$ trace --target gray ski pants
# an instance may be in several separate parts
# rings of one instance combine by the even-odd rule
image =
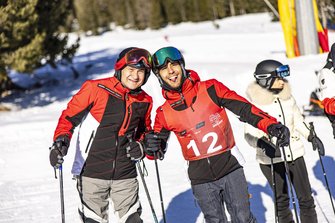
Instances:
[[[118,223],[124,223],[132,222],[139,223],[143,221],[140,218],[142,209],[139,200],[138,192],[139,188],[138,182],[136,178],[121,180],[105,180],[81,176],[77,178],[77,190],[78,190],[81,202],[78,209],[81,219],[85,223],[108,223],[109,219],[108,213],[109,201],[111,199],[114,212],[118,219]]]

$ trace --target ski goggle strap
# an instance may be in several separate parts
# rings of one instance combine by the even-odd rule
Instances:
[[[266,79],[272,77],[284,78],[290,76],[290,69],[288,65],[283,65],[281,66],[276,68],[273,72],[265,74],[260,74],[254,75],[256,79],[262,80],[260,79]]]
[[[153,56],[153,66],[156,70],[161,68],[161,67],[165,66],[168,60],[173,61],[183,61],[183,57],[179,50],[174,47],[166,47],[159,49]]]
[[[144,67],[150,69],[152,66],[152,59],[151,55],[147,50],[143,49],[134,49],[124,54],[126,55],[122,58],[115,64],[114,69],[116,70],[120,70],[127,65],[135,65],[143,61],[143,65],[146,66]]]

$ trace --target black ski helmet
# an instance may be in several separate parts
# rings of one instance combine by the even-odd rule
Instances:
[[[120,52],[114,66],[115,71],[115,75],[114,75],[120,82],[121,80],[121,73],[122,69],[128,65],[139,69],[144,68],[145,70],[145,77],[142,86],[146,83],[150,75],[151,71],[151,67],[152,63],[151,58],[151,54],[150,57],[150,68],[147,67],[149,66],[146,66],[144,61],[142,60],[135,64],[131,64],[123,63],[122,60],[126,55],[128,53],[131,51],[140,49],[141,50],[147,50],[135,47],[128,47]],[[122,63],[124,64],[119,64]]]
[[[185,80],[189,75],[185,68],[185,62],[184,58],[182,54],[177,48],[170,46],[166,47],[163,47],[156,51],[153,55],[153,67],[152,69],[156,77],[157,77],[162,88],[169,91],[180,91]],[[159,69],[166,65],[168,61],[171,62],[177,62],[180,64],[182,71],[182,77],[180,86],[177,88],[173,88],[164,81],[159,74]]]
[[[333,43],[331,47],[330,52],[328,54],[327,58],[327,62],[325,66],[322,68],[326,68],[332,70],[334,73],[335,71],[335,43]]]
[[[288,76],[289,76],[289,69],[288,65],[284,65],[278,61],[269,59],[271,60],[264,60],[257,64],[254,74],[257,83],[264,88],[269,89],[270,89],[274,82],[276,78],[280,77],[282,78]],[[278,69],[282,67],[283,67],[287,70],[284,70],[285,74],[279,73]]]

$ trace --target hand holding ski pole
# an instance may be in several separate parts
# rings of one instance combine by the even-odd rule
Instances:
[[[325,151],[324,146],[322,142],[316,134],[314,127],[313,122],[310,122],[309,125],[310,125],[309,127],[310,133],[308,137],[308,141],[312,143],[313,150],[317,150],[319,152],[320,156],[324,156],[325,155]]]
[[[129,134],[128,136],[127,134],[128,142],[126,145],[126,149],[127,157],[131,159],[131,160],[136,162],[142,160],[145,156],[142,142],[139,142],[135,140],[133,140],[133,138],[132,134]]]
[[[67,153],[70,142],[70,140],[68,136],[66,135],[61,135],[55,140],[53,144],[49,149],[50,151],[49,158],[51,166],[55,168],[56,169],[60,167],[64,161],[63,158]]]
[[[164,153],[161,147],[162,143],[162,140],[160,136],[159,138],[159,134],[152,132],[146,133],[144,141],[145,149],[146,154],[150,157],[154,157],[155,159],[159,158],[157,159],[163,160],[164,158]]]
[[[61,209],[61,213],[62,223],[65,223],[65,212],[64,199],[63,178],[63,171],[62,164],[64,161],[63,157],[67,154],[68,148],[70,144],[70,140],[68,136],[69,135],[62,135],[58,137],[57,138],[49,149],[50,150],[49,157],[50,163],[53,168],[54,168],[55,174],[55,178],[57,179],[56,169],[59,169],[59,177],[60,193]]]
[[[280,123],[276,123],[278,124],[272,124],[269,126],[268,126],[267,130],[271,137],[272,136],[273,136],[277,138],[277,145],[280,147],[288,146],[290,143],[290,132],[288,128],[284,125]]]
[[[139,163],[142,159],[137,160],[131,159],[135,161],[136,161],[136,166],[139,172],[145,192],[148,199],[149,203],[152,213],[155,223],[158,223],[158,220],[154,209],[150,195],[148,190],[147,185],[144,178],[144,174],[141,168],[140,163]],[[132,136],[132,134],[128,135],[127,136],[128,140],[131,144],[132,143],[134,142]],[[127,148],[127,154],[129,154],[128,147]]]
[[[257,140],[257,146],[263,150],[266,156],[268,156],[270,158],[274,158],[281,157],[280,149],[277,149],[276,146],[271,141],[264,137],[262,137]]]

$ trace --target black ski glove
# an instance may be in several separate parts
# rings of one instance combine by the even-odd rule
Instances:
[[[152,132],[150,132],[145,135],[144,143],[145,147],[145,152],[151,159],[156,158],[163,160],[164,158],[164,152],[165,148],[162,148],[162,144],[165,142],[162,143],[162,140],[160,136],[159,138],[159,134]]]
[[[272,124],[269,126],[268,126],[267,130],[270,135],[276,137],[277,139],[277,145],[280,147],[288,146],[290,142],[290,132],[288,128],[284,125],[280,124],[282,123],[278,123],[276,124]]]
[[[325,151],[324,146],[322,142],[315,134],[311,133],[309,134],[311,135],[309,135],[307,140],[312,143],[313,150],[318,150],[320,155],[323,156],[325,155]]]
[[[270,141],[267,138],[263,137],[257,140],[257,147],[261,148],[264,151],[265,155],[271,158],[281,157],[281,154],[279,149],[276,149],[276,146]]]
[[[127,157],[128,157],[133,161],[138,161],[143,159],[145,154],[144,153],[143,146],[141,142],[135,141],[131,141],[127,143],[126,148]]]
[[[49,158],[51,166],[58,169],[63,162],[64,161],[63,158],[67,153],[70,142],[68,135],[61,135],[55,140],[51,148],[49,148],[50,150]]]

